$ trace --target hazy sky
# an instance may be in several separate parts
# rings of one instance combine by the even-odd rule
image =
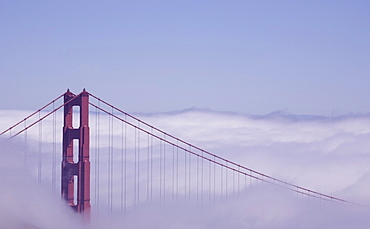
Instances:
[[[352,113],[370,113],[368,101],[370,89],[370,1],[206,1],[45,1],[14,1],[2,0],[0,4],[0,96],[3,100],[0,104],[0,109],[36,109],[62,93],[68,88],[77,93],[84,88],[98,96],[129,112],[169,111],[193,107],[206,108],[222,111],[232,111],[253,114],[264,114],[278,110],[296,114],[334,115]]]
[[[370,1],[216,1],[66,1],[15,1],[1,0],[0,5],[0,96],[1,126],[8,127],[18,113],[9,110],[37,109],[70,88],[76,94],[84,88],[127,112],[166,112],[194,107],[259,115],[281,110],[287,113],[314,115],[370,114],[369,98],[370,86]],[[186,112],[169,113],[163,118],[155,115],[142,117],[176,135],[215,153],[223,153],[229,158],[257,170],[303,186],[365,204],[370,202],[368,193],[370,176],[367,162],[369,158],[369,116],[356,115],[347,117],[297,120],[290,116],[278,115],[255,117],[247,115],[191,110]],[[199,224],[198,214],[192,209],[184,211],[189,218],[180,219],[186,229],[193,222],[201,228],[216,228],[213,224],[229,218],[230,209],[241,209],[242,215],[234,217],[243,226],[256,222],[261,224],[258,228],[272,228],[281,222],[283,228],[312,228],[312,222],[318,228],[326,224],[328,228],[369,228],[368,211],[353,210],[342,214],[339,208],[334,211],[321,207],[311,207],[287,194],[274,200],[289,199],[271,208],[269,204],[262,205],[272,210],[273,219],[269,221],[270,212],[265,209],[246,219],[244,212],[259,210],[252,205],[239,204],[249,201],[240,201],[216,208],[219,214],[207,215]],[[33,212],[36,225],[44,225],[36,221],[45,220],[43,206],[34,212],[34,203],[24,200],[9,204],[17,195],[16,190],[25,191],[23,187],[4,186],[0,210],[3,219],[13,215],[28,216],[22,221],[27,221],[29,212]],[[259,189],[248,191],[245,198],[255,198],[258,205],[265,196]],[[178,219],[166,213],[173,209],[165,209],[164,213],[149,214],[159,219]],[[151,227],[167,228],[153,222],[154,218],[145,222]],[[0,180],[17,182],[3,172]],[[5,172],[12,163],[8,161],[0,167]],[[288,218],[278,215],[285,212],[292,213]],[[239,226],[225,220],[224,224]],[[33,206],[20,212],[23,206]],[[186,127],[194,127],[186,132]],[[272,193],[267,189],[266,196]]]

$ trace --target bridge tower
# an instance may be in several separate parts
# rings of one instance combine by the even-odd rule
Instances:
[[[68,90],[64,95],[64,116],[63,139],[63,151],[61,175],[62,176],[61,183],[61,191],[62,197],[76,212],[83,213],[85,220],[89,221],[90,217],[90,172],[89,149],[90,134],[89,131],[89,93],[84,90],[79,95],[75,95]],[[73,128],[73,107],[79,107],[80,114],[79,115],[79,128]],[[75,145],[74,144],[78,144],[78,147]]]

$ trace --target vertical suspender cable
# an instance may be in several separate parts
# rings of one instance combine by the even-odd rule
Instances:
[[[151,150],[150,155],[150,200],[152,200],[153,194],[153,128],[151,128],[151,142],[150,146]]]
[[[199,156],[197,156],[196,159],[196,199],[198,204],[199,198],[199,174],[200,176],[199,171]]]
[[[213,197],[215,198],[213,198],[215,202],[216,196],[216,164],[217,163],[213,163],[213,174],[214,172],[213,177],[213,190],[214,188],[213,193],[214,193]],[[213,160],[214,162],[216,161],[216,157],[214,156],[213,155]]]
[[[190,154],[191,150],[191,146],[189,144],[189,154],[188,152],[189,158],[189,163],[188,161],[189,167],[189,178],[188,176],[189,184],[189,193],[188,191],[189,197],[189,201],[191,197],[191,152]]]
[[[250,177],[249,175],[250,185],[250,189],[252,186],[252,171],[250,171]]]
[[[247,177],[245,174],[244,178],[245,176],[244,183],[244,189],[247,190]]]
[[[228,196],[228,167],[227,169],[228,165],[228,161],[226,161],[225,176],[225,195],[227,199]]]
[[[203,149],[201,152],[202,159],[201,157],[201,202],[203,205],[203,200],[204,186],[203,188],[204,182],[204,161],[203,156],[204,158]]]
[[[187,173],[188,175],[187,170],[187,152],[185,150],[184,148],[184,196],[186,201],[187,195]]]
[[[235,171],[232,171],[232,176],[233,174],[232,178],[233,182],[232,180],[233,184],[233,193],[231,194],[235,195]]]
[[[96,122],[96,145],[96,183],[96,200],[97,212],[99,212],[100,200],[100,113],[97,107],[97,114],[96,112],[97,117]],[[100,100],[98,100],[98,106],[100,109]]]
[[[97,152],[96,154],[97,146],[97,140],[96,142],[97,137],[96,133],[97,127],[97,107],[96,109],[95,107],[96,111],[94,118],[94,122],[91,123],[91,125],[94,135],[93,134],[94,142],[94,152],[91,156],[93,157],[94,167],[93,166],[94,176],[93,180],[94,188],[94,193],[93,198],[94,196],[94,201],[95,207],[97,204],[97,180],[96,176],[97,172]]]
[[[136,205],[137,201],[137,194],[136,196],[137,188],[137,183],[136,185],[137,179],[137,129],[138,128],[134,127],[135,134],[134,145],[134,185],[133,183],[134,187],[134,202]]]
[[[112,112],[110,116],[111,116],[111,146],[110,144],[111,151],[110,149],[111,156],[110,154],[111,159],[110,161],[111,165],[110,167],[111,169],[110,174],[111,172],[111,180],[110,185],[111,185],[110,189],[111,193],[110,192],[111,200],[111,212],[113,208],[113,199],[114,177],[114,115],[114,110],[112,106]]]
[[[112,213],[112,202],[113,204],[112,198],[113,200],[112,194],[113,176],[112,170],[113,168],[113,151],[112,153],[113,147],[112,148],[113,142],[113,124],[112,126],[113,120],[113,116],[111,115],[109,115],[110,121],[110,126],[109,131],[110,129],[109,135],[110,139],[109,150],[109,160],[110,166],[109,164],[110,172],[109,170],[110,178],[110,183],[109,181],[110,189],[110,194],[109,192],[110,198],[110,210]],[[112,107],[112,111],[113,113],[113,109]]]
[[[178,144],[178,139],[176,145],[177,146],[176,149],[176,201],[177,201],[179,193],[179,154],[178,149],[179,151]]]
[[[42,154],[41,156],[42,150],[42,121],[43,120],[39,121],[39,140],[38,157],[38,183],[39,185],[41,184],[42,170],[41,172],[42,168]],[[39,119],[41,119],[41,111],[39,111]]]
[[[221,176],[220,174],[221,179],[220,184],[220,195],[222,198],[223,192],[223,166],[220,166],[221,172]]]
[[[56,152],[57,154],[56,149],[56,111],[54,111],[53,114],[53,141],[52,158],[52,193],[55,194],[56,188]],[[55,108],[55,104],[53,101],[53,111]]]
[[[165,203],[166,197],[165,199],[166,191],[166,143],[167,142],[163,141],[163,199]],[[165,140],[165,135],[163,136],[164,140]]]
[[[126,121],[127,117],[125,113],[125,122],[124,127],[125,131],[124,138],[124,143],[125,147],[124,152],[124,186],[125,190],[124,197],[124,212],[126,212],[127,202],[127,125]]]
[[[139,204],[140,200],[140,128],[139,130],[140,126],[140,122],[138,122],[138,134],[137,138],[138,142],[138,149],[137,153],[138,161],[137,159],[138,164],[137,169],[137,201]]]
[[[208,188],[208,194],[209,192],[208,200],[210,204],[211,202],[211,198],[212,190],[211,192],[212,187],[211,182],[212,184],[212,164],[210,159],[209,161],[209,165],[208,163],[209,168],[209,172],[208,177],[209,181]]]
[[[120,186],[121,184],[120,197],[121,197],[120,202],[120,207],[121,213],[125,213],[123,212],[124,196],[124,143],[125,145],[124,138],[125,135],[124,130],[124,122],[121,122],[121,171],[120,173],[121,177],[120,182],[121,180]]]
[[[240,193],[240,165],[238,165],[238,196]]]
[[[111,152],[110,153],[111,149],[111,117],[108,113],[107,117],[108,119],[108,147],[107,145],[108,153],[108,165],[107,163],[108,183],[107,187],[108,189],[108,197],[107,195],[108,201],[108,207],[111,211],[111,205],[110,207],[111,201],[111,166],[111,156],[110,158]]]
[[[162,142],[163,141],[159,140],[159,148],[160,146],[159,150],[160,154],[159,159],[160,164],[159,169],[159,189],[160,203],[162,200]]]
[[[175,147],[176,146],[172,145],[172,202],[174,202],[175,181]]]
[[[24,167],[27,168],[28,168],[28,144],[27,131],[26,126],[27,128],[27,121],[25,118],[24,123],[24,127],[26,130],[24,136],[25,147],[24,160]]]
[[[146,177],[147,182],[146,186],[147,190],[146,189],[147,193],[147,201],[149,201],[149,193],[150,177],[150,136],[151,135],[147,134],[147,169],[146,167],[147,171],[147,179]]]

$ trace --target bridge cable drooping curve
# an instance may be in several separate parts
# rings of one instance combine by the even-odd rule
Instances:
[[[193,155],[199,158],[219,166],[225,169],[226,175],[221,177],[224,177],[227,184],[228,182],[228,178],[227,171],[235,172],[239,175],[243,175],[260,181],[284,188],[303,195],[323,200],[334,201],[358,205],[349,201],[308,189],[300,186],[295,185],[253,170],[241,165],[218,156],[195,146],[171,135],[129,114],[91,94],[89,95],[101,103],[106,105],[110,108],[115,110],[127,117],[132,119],[139,123],[138,126],[122,118],[117,115],[90,102],[90,105],[130,126],[137,130],[138,130],[159,140],[162,142],[182,150],[190,155]],[[140,124],[147,127],[151,130],[154,130],[163,135],[163,137],[156,135],[140,126]],[[191,173],[190,158],[188,158],[188,166],[189,164],[188,172]],[[160,177],[160,185],[161,187],[165,185],[164,181]],[[178,145],[179,142],[188,147],[189,149]],[[225,187],[225,195],[228,195],[228,189]],[[197,180],[197,189],[200,187],[198,182],[202,181]],[[233,177],[233,186],[235,186],[235,177]],[[193,152],[192,148],[200,152],[200,153]],[[173,142],[165,138],[167,137],[173,140]],[[160,163],[165,162],[160,159]],[[160,171],[162,171],[162,167],[160,165]],[[188,176],[189,182],[190,183],[190,176]],[[162,177],[162,172],[159,173]],[[166,149],[162,149],[161,152]],[[224,185],[228,187],[228,184]]]
[[[151,201],[155,199],[156,191],[155,185],[158,181],[159,189],[159,198],[161,202],[176,201],[179,197],[178,193],[182,190],[185,198],[190,199],[194,190],[196,194],[195,199],[202,204],[206,200],[216,199],[216,195],[226,196],[240,192],[241,186],[247,187],[247,177],[249,177],[251,186],[253,180],[271,184],[287,189],[302,195],[324,200],[359,205],[336,197],[324,194],[274,178],[218,156],[195,146],[142,121],[93,95],[88,93],[92,98],[96,99],[97,104],[90,102],[91,106],[95,108],[96,118],[95,122],[96,126],[102,126],[103,118],[100,112],[104,113],[109,116],[108,131],[110,145],[108,149],[108,167],[107,172],[109,176],[107,186],[99,181],[103,176],[101,168],[104,158],[104,150],[100,149],[103,144],[101,135],[103,131],[98,128],[91,132],[95,133],[95,169],[94,200],[99,212],[104,187],[108,189],[108,203],[111,212],[114,202],[119,199],[119,207],[124,213],[129,205],[129,187],[132,183],[134,191],[133,198],[136,204],[142,200]],[[2,132],[0,134],[11,133],[11,139],[25,132],[24,138],[27,143],[27,130],[39,123],[39,168],[37,178],[41,181],[41,165],[43,149],[42,141],[43,131],[43,120],[52,115],[53,134],[52,138],[54,143],[57,137],[55,133],[56,127],[56,112],[68,103],[73,101],[77,96],[59,106],[53,104],[65,94],[58,97],[37,111],[28,116],[16,124]],[[114,134],[114,120],[118,120],[120,124],[121,138],[121,148],[120,175],[113,175],[113,168],[117,167],[115,160],[117,151],[114,147],[118,144]],[[130,164],[130,140],[127,136],[130,132],[129,128],[134,128],[134,138],[133,143],[134,147],[133,170],[129,170]],[[52,166],[52,186],[55,190],[55,184],[56,171]],[[117,199],[114,193],[118,189],[113,186],[118,181],[121,191]],[[54,167],[56,147],[53,143],[53,155],[52,162]],[[51,112],[40,113],[47,107],[52,104]],[[39,116],[37,120],[33,122],[28,120],[35,115]],[[25,127],[18,131],[14,131],[23,122]],[[211,192],[206,199],[203,192]],[[156,166],[160,167],[157,175],[155,171]],[[101,105],[105,105],[109,108],[104,110]],[[134,174],[133,178],[128,178],[130,173]],[[159,141],[157,150],[155,141]],[[142,186],[144,177],[146,186]],[[166,170],[166,166],[170,167],[170,170]],[[246,179],[240,179],[243,175]],[[142,150],[147,146],[146,151]],[[146,160],[144,165],[142,160]],[[146,195],[141,194],[146,191]],[[158,158],[155,157],[158,152]]]

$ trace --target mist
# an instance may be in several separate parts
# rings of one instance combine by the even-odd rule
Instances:
[[[24,154],[25,146],[18,144],[13,144],[9,141],[1,139],[0,144],[2,160],[0,160],[0,184],[0,228],[73,228],[82,228],[82,221],[73,213],[59,197],[52,194],[50,188],[44,185],[39,185],[36,179],[28,169],[24,167]]]
[[[236,194],[218,198],[214,201],[203,205],[192,201],[182,201],[164,204],[154,201],[129,207],[124,215],[103,213],[92,221],[92,228],[140,228],[301,228],[367,228],[370,224],[369,214],[370,198],[370,163],[370,115],[351,115],[336,117],[293,115],[278,112],[267,115],[257,116],[234,113],[216,112],[205,110],[190,109],[176,112],[134,115],[140,119],[196,146],[252,169],[294,184],[353,202],[360,205],[342,204],[306,197],[293,192],[266,184],[255,184]],[[70,211],[56,195],[50,195],[48,187],[38,186],[36,178],[22,166],[22,156],[26,147],[22,144],[1,141],[1,156],[7,159],[0,162],[1,178],[0,228],[21,228],[25,225],[33,225],[37,228],[82,228],[77,216]],[[14,123],[16,111],[0,111],[1,119],[0,127],[4,129]],[[24,111],[19,111],[19,120],[23,118]]]

